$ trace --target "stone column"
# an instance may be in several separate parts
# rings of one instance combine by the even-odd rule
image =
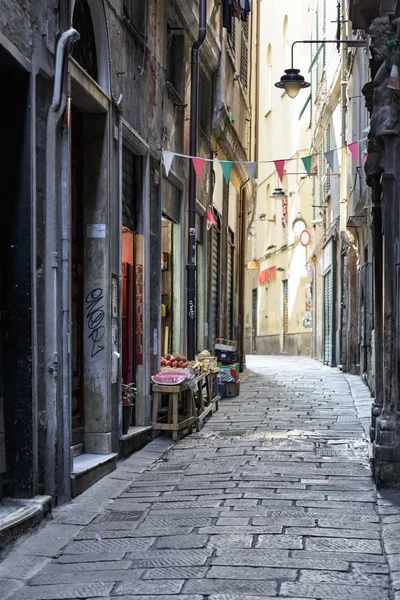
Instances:
[[[384,253],[383,284],[384,299],[383,304],[383,406],[381,414],[376,418],[376,429],[374,445],[374,475],[378,484],[400,487],[400,420],[398,415],[399,405],[399,368],[398,331],[400,320],[399,293],[399,231],[398,182],[396,175],[396,167],[398,144],[398,131],[386,131],[380,133],[380,142],[383,142],[384,171],[383,176],[383,231],[384,235],[383,248]]]

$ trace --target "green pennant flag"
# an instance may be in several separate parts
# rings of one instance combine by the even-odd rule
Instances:
[[[311,172],[311,170],[312,156],[306,156],[308,157],[304,157],[301,159],[305,168],[307,172],[308,176],[310,176]]]
[[[220,163],[226,183],[229,184],[231,171],[232,169],[232,162],[228,161],[220,161]]]

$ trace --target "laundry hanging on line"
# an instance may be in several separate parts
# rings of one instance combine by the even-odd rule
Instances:
[[[232,32],[232,21],[235,17],[243,21],[247,21],[248,14],[251,12],[251,0],[222,0],[223,18],[223,27],[227,29],[228,33],[231,34]]]

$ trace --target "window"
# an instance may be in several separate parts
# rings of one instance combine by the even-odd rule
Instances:
[[[80,38],[72,47],[72,56],[78,63],[88,74],[93,80],[98,81],[97,57],[95,39],[93,26],[90,9],[87,0],[80,0],[76,2],[73,15],[73,25],[80,33]]]
[[[248,21],[242,22],[241,45],[240,73],[240,80],[245,90],[247,90],[248,86],[248,54],[249,32],[249,25]]]
[[[167,81],[181,100],[183,100],[185,93],[184,85],[185,83],[185,61],[178,59],[184,56],[184,46],[185,42],[183,34],[174,34],[169,27],[169,32],[167,44]]]
[[[148,0],[123,0],[123,15],[124,17],[142,38],[145,38],[147,34],[148,4]]]
[[[231,51],[234,56],[236,52],[236,19],[232,19],[232,25],[231,34],[228,34],[228,43]]]
[[[267,54],[267,80],[266,103],[266,115],[269,114],[272,109],[272,91],[273,87],[272,66],[272,49],[271,44],[269,44]]]
[[[283,70],[287,69],[291,66],[290,55],[290,49],[288,37],[288,18],[289,17],[285,16],[283,24],[282,35],[283,45],[283,49],[282,58],[284,63]],[[282,96],[286,93],[283,88]]]
[[[326,152],[330,151],[331,149],[331,128],[330,124],[328,124],[326,132]],[[327,163],[326,168],[326,175],[327,173],[326,182],[326,187],[327,193],[329,193],[331,186],[331,179],[329,174],[331,173],[331,169],[329,165]]]
[[[206,135],[208,137],[211,131],[211,122],[212,100],[212,87],[211,82],[201,67],[200,66],[199,75],[199,125],[202,130]]]

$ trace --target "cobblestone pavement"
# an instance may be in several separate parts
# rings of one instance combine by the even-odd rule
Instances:
[[[242,377],[241,396],[221,401],[219,410],[198,434],[191,435],[175,444],[163,436],[121,464],[116,471],[69,504],[54,511],[54,520],[18,542],[0,565],[0,598],[36,600],[117,598],[121,600],[173,600],[264,600],[268,598],[358,600],[399,600],[396,590],[400,589],[400,505],[397,492],[376,493],[370,474],[366,434],[371,400],[362,381],[308,359],[285,357],[248,357],[249,370]],[[392,568],[393,588],[392,592],[388,565]]]

